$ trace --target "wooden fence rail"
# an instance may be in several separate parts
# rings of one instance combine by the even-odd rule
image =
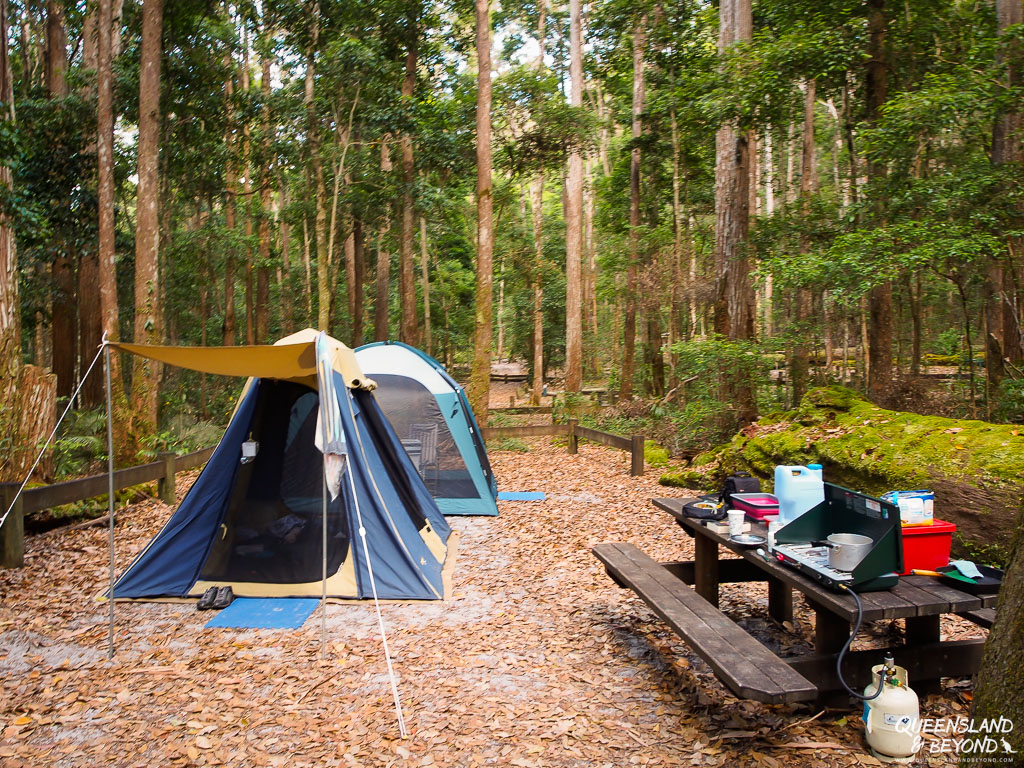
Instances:
[[[533,437],[559,435],[566,435],[568,439],[568,453],[577,454],[578,440],[582,438],[616,449],[631,452],[631,476],[640,476],[644,474],[644,448],[645,438],[641,434],[624,437],[580,426],[576,420],[572,419],[565,423],[557,423],[542,425],[491,427],[480,428],[484,439]]]
[[[22,493],[8,519],[0,530],[0,567],[21,567],[23,563],[24,543],[24,515],[79,501],[106,495],[108,490],[108,474],[103,474],[27,489]],[[159,497],[166,503],[173,504],[175,500],[175,473],[204,465],[212,455],[215,448],[209,448],[179,456],[173,453],[159,453],[157,461],[114,471],[114,489],[118,490],[157,480]],[[20,487],[19,483],[2,483],[0,487],[0,515],[6,512]]]

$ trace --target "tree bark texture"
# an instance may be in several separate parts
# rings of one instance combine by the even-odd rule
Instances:
[[[888,403],[893,377],[892,349],[893,329],[893,303],[891,283],[886,282],[871,289],[868,298],[869,311],[868,338],[868,367],[867,388],[869,396],[878,404],[884,405]],[[869,124],[874,124],[879,120],[887,95],[887,78],[888,54],[886,45],[887,27],[885,0],[868,0],[868,17],[869,55],[866,67],[865,80],[866,117]],[[867,172],[873,178],[882,178],[887,174],[884,164],[878,161],[871,161]]]
[[[113,157],[114,125],[112,75],[113,10],[111,0],[99,0],[98,28],[97,111],[97,158],[98,180],[97,190],[98,220],[98,276],[101,325],[109,340],[119,340],[119,319],[116,283],[114,162]],[[119,355],[111,354],[111,384],[114,398],[123,401],[123,388],[121,383]]]
[[[407,131],[402,133],[399,140],[402,170],[402,225],[400,245],[401,340],[412,346],[420,346],[420,330],[417,312],[414,245],[415,229],[415,201],[414,197],[415,171],[413,142],[411,134]],[[403,104],[409,109],[412,105],[415,90],[418,58],[418,30],[415,9],[410,15],[404,77],[401,91]]]
[[[582,152],[578,147],[569,154],[566,196],[566,351],[565,391],[578,392],[582,387],[583,317],[582,284],[583,220],[583,195],[584,165]],[[581,0],[570,0],[570,106],[582,108],[583,71]]]
[[[543,245],[543,203],[544,177],[543,167],[531,183],[530,190],[534,245],[534,257],[532,269],[533,304],[532,313],[533,326],[532,341],[532,366],[531,405],[540,405],[543,388],[544,358],[543,349],[543,284],[544,268]]]
[[[374,325],[374,341],[380,342],[389,340],[389,305],[390,263],[391,259],[386,242],[391,227],[390,216],[386,214],[382,227],[377,236],[377,256],[375,278]]]
[[[810,340],[811,335],[809,325],[812,312],[812,296],[809,288],[798,287],[796,298],[796,336],[790,368],[793,404],[797,405],[806,392],[808,384]],[[802,136],[802,158],[800,195],[802,212],[805,217],[810,213],[810,199],[816,188],[814,117],[814,110],[816,83],[812,78],[805,83],[804,92],[804,118]],[[806,236],[801,236],[800,252],[805,254],[810,251],[810,243]]]
[[[142,28],[139,103],[137,219],[136,224],[134,342],[140,344],[156,344],[162,341],[159,283],[159,187],[160,80],[163,8],[162,0],[145,0],[142,10]],[[133,360],[132,392],[133,430],[137,438],[150,434],[156,429],[158,413],[159,365],[154,361],[136,355]]]
[[[37,447],[52,429],[55,421],[55,401],[56,379],[35,365],[21,365],[21,331],[18,292],[18,269],[14,230],[6,215],[0,210],[0,440],[5,444],[0,454],[0,482],[18,482],[23,481],[36,456]],[[0,119],[13,122],[15,117],[14,108],[13,77],[7,48],[8,9],[7,0],[0,1]],[[11,169],[0,161],[0,187],[10,187],[13,181]],[[48,480],[52,475],[52,465],[48,458],[42,467],[41,477]]]
[[[259,179],[260,187],[259,191],[260,205],[257,229],[258,239],[258,261],[256,268],[255,338],[257,345],[269,342],[270,306],[269,286],[271,262],[271,244],[270,221],[272,199],[271,138],[272,126],[270,110],[271,78],[271,63],[269,49],[260,53],[261,67],[261,89],[263,97],[263,134],[261,140]],[[264,29],[264,34],[269,36],[269,30]]]
[[[995,620],[986,642],[979,672],[976,676],[971,716],[977,719],[1007,717],[1015,726],[1005,737],[1014,751],[1020,754],[1024,753],[1024,728],[1019,727],[1024,721],[1024,511],[1017,516],[1016,532],[999,597],[999,604]]]
[[[310,162],[312,166],[316,200],[315,215],[315,233],[317,260],[317,295],[318,299],[317,316],[317,326],[319,330],[330,332],[331,303],[332,295],[330,281],[331,269],[328,245],[326,188],[321,151],[320,126],[315,107],[314,92],[316,55],[319,39],[319,3],[315,1],[310,11],[311,27],[311,38],[306,58],[307,64],[305,79],[305,103]]]
[[[731,340],[751,339],[754,335],[754,297],[749,276],[750,266],[745,250],[749,227],[750,151],[752,132],[740,130],[735,124],[727,123],[721,127],[716,135],[715,209],[716,217],[715,239],[716,297],[714,313],[715,331]],[[736,42],[750,41],[752,34],[752,18],[750,0],[723,0],[720,7],[719,53],[724,53]],[[721,393],[723,401],[734,404],[736,420],[741,425],[756,419],[756,395],[748,382],[737,381],[733,372],[723,371]]]
[[[57,394],[62,397],[70,396],[75,386],[76,348],[76,309],[75,264],[67,242],[59,240],[53,243],[55,254],[51,272],[54,293],[51,307],[52,369],[57,378]],[[45,76],[48,97],[61,100],[69,95],[66,77],[67,62],[66,55],[67,38],[62,5],[54,0],[48,0],[46,7],[46,53]]]
[[[630,204],[629,259],[626,276],[622,363],[619,395],[623,400],[632,398],[635,361],[636,322],[637,306],[637,274],[640,255],[640,207],[641,153],[639,142],[642,132],[641,118],[645,101],[644,53],[646,45],[646,34],[647,18],[646,13],[640,20],[633,34],[633,58],[632,131],[633,146],[631,150],[630,173]]]
[[[419,216],[420,236],[420,266],[423,297],[424,328],[424,348],[428,355],[432,355],[432,336],[430,302],[430,288],[428,254],[427,224],[425,217]]]
[[[237,172],[236,159],[234,155],[233,125],[230,116],[233,110],[234,81],[233,65],[229,54],[224,61],[232,70],[225,83],[225,108],[229,117],[226,122],[225,135],[225,144],[228,156],[225,171],[225,189],[223,205],[224,209],[225,227],[229,232],[235,230],[237,223],[236,218]],[[230,346],[236,344],[237,332],[237,317],[235,303],[235,271],[236,265],[233,245],[229,245],[225,253],[224,278],[224,308],[222,330],[223,344]]]
[[[477,71],[476,133],[477,173],[477,246],[475,308],[474,353],[471,377],[467,394],[479,424],[487,425],[488,420],[493,310],[493,189],[491,136],[492,132],[491,115],[492,94],[491,79],[491,25],[489,0],[475,0]]]

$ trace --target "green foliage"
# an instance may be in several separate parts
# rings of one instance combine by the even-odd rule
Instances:
[[[83,410],[71,411],[61,425],[53,442],[54,474],[57,479],[66,479],[95,473],[104,470],[107,456],[106,451],[106,413],[103,407],[91,410]]]
[[[645,463],[652,467],[663,467],[669,464],[669,453],[667,449],[663,447],[653,440],[645,440],[644,449],[644,455]]]

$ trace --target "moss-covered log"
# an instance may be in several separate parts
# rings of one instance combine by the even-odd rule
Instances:
[[[886,410],[875,406],[853,391],[838,386],[808,391],[797,410],[765,416],[736,435],[730,443],[695,458],[691,471],[662,476],[661,483],[689,487],[715,487],[727,473],[744,469],[762,478],[770,489],[775,465],[821,463],[827,481],[876,496],[888,490],[930,489],[935,492],[935,517],[957,523],[956,551],[984,562],[1003,563],[1009,552],[1017,515],[1024,499],[1024,428],[969,420],[959,420]]]

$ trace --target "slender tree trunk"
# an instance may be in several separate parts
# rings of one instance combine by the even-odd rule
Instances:
[[[584,172],[582,151],[575,149],[569,154],[566,196],[566,359],[565,388],[567,392],[578,392],[582,385],[582,278],[583,212],[583,180]],[[583,80],[581,0],[570,0],[570,105],[577,108],[582,107]]]
[[[140,344],[153,344],[162,342],[159,282],[159,204],[160,182],[159,175],[160,93],[163,7],[162,0],[145,0],[142,10],[142,34],[140,62],[137,217],[136,225],[134,342]],[[157,427],[160,366],[154,361],[136,355],[133,359],[132,394],[133,428],[137,441]]]
[[[476,134],[477,144],[477,240],[474,355],[468,397],[479,423],[487,425],[489,404],[493,302],[493,221],[491,125],[491,27],[489,0],[475,0],[477,72]]]
[[[594,377],[600,374],[597,354],[598,335],[597,322],[597,300],[596,296],[597,268],[596,246],[594,236],[595,192],[593,183],[594,177],[594,163],[592,157],[585,165],[584,200],[584,326],[589,334],[589,354],[585,353],[585,366]],[[585,342],[584,349],[588,346]]]
[[[672,187],[673,233],[672,256],[672,284],[669,329],[669,339],[670,345],[680,342],[683,338],[684,312],[684,297],[685,282],[683,272],[683,213],[680,194],[681,184],[680,141],[675,107],[671,107],[670,112],[672,155]],[[671,353],[671,387],[677,387],[677,354]]]
[[[801,286],[797,289],[796,304],[796,339],[790,364],[790,374],[792,390],[792,402],[798,405],[808,387],[810,329],[808,326],[812,311],[812,295],[810,289]],[[800,194],[802,214],[808,217],[810,210],[810,198],[815,189],[815,156],[814,111],[816,83],[812,78],[804,84],[804,118],[802,136],[802,154]],[[800,252],[804,254],[809,253],[811,244],[807,236],[801,236]]]
[[[53,243],[56,253],[52,267],[53,293],[51,301],[51,329],[52,369],[57,378],[57,396],[62,397],[70,396],[75,387],[76,339],[76,310],[75,269],[69,243],[61,238]],[[60,100],[68,96],[66,77],[67,62],[66,55],[67,40],[63,6],[55,0],[48,0],[46,7],[46,48],[45,77],[48,97]]]
[[[430,304],[430,287],[428,261],[427,223],[425,217],[419,216],[420,236],[420,265],[423,296],[424,330],[424,346],[428,355],[433,355],[433,350]]]
[[[311,28],[311,39],[307,51],[304,96],[310,160],[312,167],[316,201],[315,216],[315,234],[317,258],[317,295],[318,299],[317,316],[317,326],[321,330],[330,332],[332,289],[330,282],[331,268],[328,244],[327,217],[327,197],[321,153],[320,125],[315,106],[314,92],[316,56],[319,40],[319,1],[315,0],[310,12]]]
[[[241,155],[243,184],[245,248],[244,274],[246,343],[253,346],[256,342],[254,288],[253,274],[254,266],[252,244],[254,209],[252,190],[252,176],[254,164],[251,151],[250,128],[249,118],[242,121],[242,144]],[[240,77],[240,87],[244,99],[250,98],[250,82],[248,36],[248,27],[243,25],[242,44],[242,63]]]
[[[113,146],[114,128],[112,74],[112,54],[113,18],[111,0],[99,0],[98,32],[97,109],[98,225],[99,259],[98,277],[101,312],[101,325],[109,340],[120,340],[119,329],[116,276],[114,215],[115,211]],[[111,358],[111,377],[113,389],[121,393],[119,357],[115,353]]]
[[[278,165],[278,184],[279,190],[277,215],[280,229],[281,269],[281,327],[284,333],[288,334],[292,330],[294,307],[294,299],[290,274],[291,269],[290,258],[291,236],[291,226],[287,220],[287,209],[289,205],[289,189]]]
[[[645,13],[641,18],[633,33],[632,47],[633,51],[632,132],[633,145],[631,152],[630,177],[630,210],[629,261],[626,274],[625,309],[623,332],[623,348],[619,397],[627,400],[632,397],[635,360],[637,297],[637,274],[640,255],[640,211],[641,151],[638,143],[642,133],[641,115],[644,109],[645,97],[644,55],[646,45],[646,35],[647,17]]]
[[[374,340],[378,342],[389,340],[389,304],[390,264],[391,258],[387,248],[386,241],[391,226],[390,217],[386,216],[383,224],[377,235],[376,283],[374,309]]]
[[[353,311],[353,344],[357,346],[361,345],[363,340],[365,323],[364,318],[364,289],[366,266],[365,246],[362,221],[357,215],[353,221],[353,237],[355,268],[355,280],[354,285],[355,301]]]
[[[233,244],[225,249],[224,274],[224,308],[222,329],[223,345],[235,345],[237,338],[237,320],[235,302],[235,276],[236,264]],[[233,125],[229,117],[225,130],[225,143],[228,155],[225,171],[225,191],[223,204],[226,230],[231,233],[236,229],[237,160],[234,155],[235,145],[233,138]],[[225,62],[232,70],[225,83],[225,107],[229,116],[233,111],[234,73],[230,54],[225,57]]]
[[[255,339],[255,343],[260,344],[267,343],[269,336],[270,302],[269,291],[271,256],[271,244],[270,221],[272,199],[271,178],[271,134],[273,130],[269,103],[271,90],[271,63],[269,51],[270,46],[266,45],[266,50],[260,53],[261,73],[261,89],[263,97],[263,134],[261,142],[261,151],[259,179],[260,187],[260,205],[257,229],[259,262],[256,267]],[[264,17],[264,37],[269,37],[270,33]],[[267,12],[264,6],[264,16]]]
[[[391,208],[387,205],[381,227],[378,231],[377,246],[376,281],[374,336],[375,341],[386,341],[389,337],[390,263],[391,259],[386,239],[391,227]],[[381,172],[389,173],[394,169],[390,157],[389,138],[386,134],[381,143]]]
[[[543,280],[544,268],[543,245],[543,203],[544,173],[542,167],[530,185],[531,207],[534,241],[534,257],[532,269],[533,301],[532,368],[531,405],[540,405],[543,388],[544,360],[543,349]]]
[[[415,171],[412,135],[404,131],[399,138],[402,168],[402,227],[400,243],[401,340],[413,346],[421,346],[420,329],[417,314],[414,247],[415,211],[414,186],[415,182]],[[417,17],[419,12],[418,3],[411,10],[407,18],[409,39],[406,52],[405,71],[401,92],[403,104],[411,108],[415,91],[418,57],[418,36]]]
[[[893,376],[892,353],[893,318],[892,284],[886,281],[870,290],[868,299],[870,320],[867,339],[869,365],[867,385],[868,394],[874,402],[884,405],[888,402]],[[888,56],[886,47],[887,25],[885,0],[868,0],[869,57],[866,68],[865,95],[867,110],[867,121],[872,124],[878,121],[887,96],[887,78]],[[869,163],[869,174],[874,178],[883,178],[886,172],[884,164],[876,161]]]

